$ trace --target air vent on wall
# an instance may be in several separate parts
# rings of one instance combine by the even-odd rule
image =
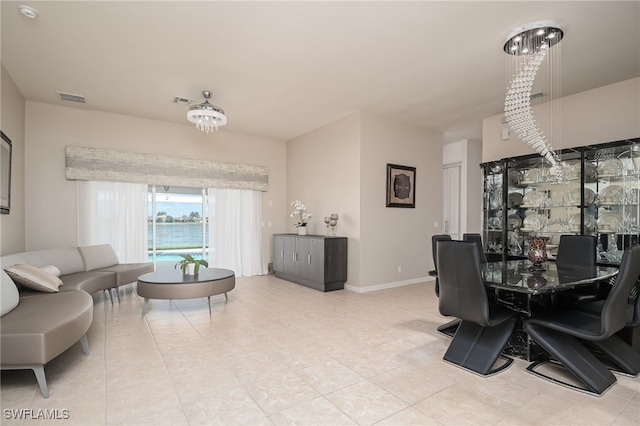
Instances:
[[[79,103],[86,103],[85,101],[85,97],[82,95],[73,94],[64,92],[58,92],[60,91],[56,92],[61,100]]]
[[[173,103],[190,104],[194,102],[194,100],[188,98],[177,96],[175,96],[172,101]]]

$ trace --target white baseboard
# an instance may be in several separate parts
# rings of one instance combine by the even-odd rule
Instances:
[[[430,276],[426,276],[413,279],[401,281],[387,283],[371,286],[361,287],[345,284],[345,289],[359,293],[363,293],[381,290],[399,287],[431,281],[435,281],[435,278]]]

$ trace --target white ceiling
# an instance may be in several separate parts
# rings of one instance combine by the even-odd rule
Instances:
[[[227,130],[288,140],[358,110],[445,133],[445,140],[480,139],[482,119],[502,112],[506,84],[504,40],[514,28],[533,21],[551,19],[561,23],[565,33],[562,44],[562,93],[567,95],[640,76],[640,1],[548,1],[522,2],[348,1],[272,2],[156,1],[103,2],[1,1],[1,61],[27,100],[84,108],[192,125],[186,121],[187,106],[171,103],[175,95],[200,101],[202,89],[214,91],[212,103],[224,109],[228,117]],[[86,106],[58,100],[57,90],[86,96]],[[38,19],[29,19],[18,13],[19,4],[26,4],[38,10]]]

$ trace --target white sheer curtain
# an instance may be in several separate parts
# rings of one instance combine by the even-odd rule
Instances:
[[[219,189],[208,189],[209,211],[209,262],[211,267],[219,267],[233,270],[236,276],[262,275],[267,273],[267,269],[262,252],[261,230],[262,218],[262,192],[249,190]]]
[[[148,185],[142,184],[112,182],[78,181],[78,245],[89,245],[109,243],[117,253],[120,262],[148,262],[148,237],[147,218],[148,214],[147,201]]]

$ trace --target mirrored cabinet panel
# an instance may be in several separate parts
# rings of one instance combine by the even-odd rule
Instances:
[[[483,238],[486,253],[502,259],[527,257],[529,237],[548,237],[547,248],[550,258],[554,257],[562,234],[594,235],[598,237],[599,247],[599,263],[619,265],[624,248],[637,243],[640,232],[640,138],[603,144],[576,148],[559,152],[560,167],[553,167],[538,154],[505,159],[495,162],[481,164],[484,174]]]

